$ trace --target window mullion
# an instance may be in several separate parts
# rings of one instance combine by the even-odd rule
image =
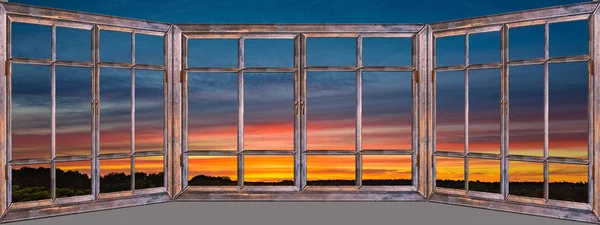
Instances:
[[[356,39],[356,63],[357,67],[356,76],[355,83],[356,81],[356,115],[355,146],[356,150],[355,169],[355,182],[357,187],[360,188],[362,185],[362,153],[361,155],[362,147],[362,69],[360,69],[363,65],[362,66],[363,42],[363,38],[360,34]]]
[[[56,63],[56,25],[52,25],[51,38],[51,58],[52,62],[51,67],[51,160],[52,158],[50,171],[51,177],[50,192],[52,201],[56,200],[56,164],[54,160],[56,155]]]
[[[549,107],[549,66],[548,62],[549,58],[549,23],[547,22],[545,23],[544,54],[544,60],[545,58],[544,67],[544,197],[545,201],[549,201],[549,165],[548,161],[549,153]]]
[[[244,38],[242,37],[238,39],[238,68],[240,69],[238,73],[238,123],[237,152],[238,150],[237,159],[237,163],[238,167],[237,174],[238,178],[237,179],[238,187],[241,188],[244,186],[244,158],[243,154],[244,148],[244,74],[243,70],[244,66]]]
[[[135,57],[135,50],[136,46],[135,37],[136,33],[132,31],[131,36],[131,62],[132,66],[131,71],[131,100],[130,98],[131,103],[130,108],[131,106],[131,118],[130,127],[131,131],[130,136],[131,140],[130,141],[130,150],[131,154],[130,163],[130,169],[131,191],[134,192],[135,190],[135,155],[134,157],[135,151],[135,103],[135,65],[136,64]]]

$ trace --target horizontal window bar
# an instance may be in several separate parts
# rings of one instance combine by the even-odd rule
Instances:
[[[468,69],[473,70],[491,69],[497,69],[502,67],[502,63],[490,63],[488,64],[472,64],[467,67]]]
[[[107,25],[98,25],[99,30],[104,30],[121,32],[132,33],[149,35],[154,36],[164,36],[165,32],[158,31],[144,30],[119,26]]]
[[[492,193],[476,191],[468,190],[470,191],[467,191],[466,195],[473,198],[487,199],[494,200],[502,200],[502,195],[498,193]]]
[[[215,73],[213,72],[222,73],[228,73],[237,72],[241,70],[238,68],[230,68],[224,67],[222,68],[187,68],[186,71],[190,73],[197,72],[206,72]]]
[[[412,150],[381,150],[375,149],[371,150],[367,149],[362,149],[364,150],[360,151],[360,154],[365,155],[410,155],[414,153]]]
[[[578,62],[585,62],[590,60],[590,57],[586,55],[582,56],[575,56],[559,57],[551,58],[547,61],[550,63],[559,63]]]
[[[353,150],[306,150],[304,153],[308,155],[353,155],[357,154],[357,152]]]
[[[184,33],[183,35],[188,39],[238,39],[242,38],[249,39],[293,39],[299,34],[295,33],[254,33],[250,34],[246,33],[195,33]]]
[[[362,201],[370,202],[379,201],[426,201],[425,197],[416,191],[408,192],[355,192],[353,193],[345,192],[277,192],[267,193],[263,192],[255,193],[233,192],[197,192],[186,190],[174,201],[284,201],[288,202],[293,201]]]
[[[468,158],[472,158],[487,159],[500,159],[502,155],[498,154],[483,153],[469,152],[467,155]]]
[[[162,193],[166,193],[166,191],[165,187],[154,187],[156,188],[139,189],[135,189],[132,194],[133,196],[140,195],[153,194]]]
[[[436,187],[434,191],[434,193],[438,193],[450,195],[459,195],[463,196],[467,194],[466,193],[467,191],[463,189],[456,189],[446,188]]]
[[[355,66],[308,66],[307,68],[306,66],[306,71],[311,72],[352,72],[357,70],[359,68]]]
[[[543,198],[528,197],[524,196],[511,195],[509,194],[506,201],[511,202],[519,203],[524,204],[522,203],[529,204],[533,204],[542,205],[546,204],[546,200]]]
[[[260,68],[256,67],[258,68],[244,68],[243,71],[246,72],[265,73],[291,73],[296,72],[296,68]]]
[[[296,153],[292,150],[245,150],[240,154],[247,155],[293,155]]]
[[[436,67],[435,70],[437,72],[443,72],[458,71],[462,71],[466,69],[467,67],[463,65],[457,65],[455,66],[446,66]]]
[[[555,163],[572,164],[587,165],[589,161],[588,160],[587,158],[576,158],[558,157],[548,157],[547,160],[548,162]]]
[[[11,165],[21,165],[38,164],[47,164],[51,162],[53,160],[49,158],[32,158],[30,159],[20,159],[12,160],[8,163]]]
[[[234,156],[238,154],[237,150],[189,150],[185,153],[188,155],[193,156]]]
[[[358,68],[366,72],[411,72],[415,70],[415,67],[409,66],[366,66]]]
[[[533,59],[515,60],[509,60],[507,64],[513,66],[513,65],[517,66],[518,65],[535,65],[544,64],[546,60],[543,58],[537,58]]]
[[[213,32],[252,33],[262,33],[266,32],[279,33],[298,33],[321,32],[341,33],[360,32],[364,33],[379,32],[391,32],[414,33],[419,32],[424,26],[424,24],[175,24],[183,33],[192,32]]]
[[[24,58],[11,58],[10,60],[12,63],[19,64],[39,65],[44,65],[48,66],[52,64],[52,60],[50,59],[42,59]]]
[[[510,28],[521,27],[526,26],[541,25],[547,23],[545,22],[551,23],[566,22],[582,20],[586,20],[591,16],[588,14],[580,14],[582,15],[564,16],[556,18],[543,19],[539,20],[534,20],[519,22],[505,24]]]
[[[153,156],[160,156],[164,155],[164,152],[162,151],[136,151],[134,154],[135,157]]]
[[[63,156],[55,157],[54,161],[59,162],[65,162],[76,161],[80,161],[91,160],[92,158],[92,156],[90,155],[82,155],[78,156]]]
[[[547,19],[566,16],[579,15],[586,15],[592,13],[595,9],[598,3],[594,2],[588,2],[584,3],[560,6],[538,9],[509,13],[508,13],[465,19],[443,22],[438,22],[429,25],[433,31],[441,31],[457,29],[471,28],[477,26],[497,25],[511,23],[535,20]]]
[[[101,154],[96,157],[102,160],[103,159],[116,159],[129,158],[131,157],[130,153],[113,153],[111,154]]]
[[[544,162],[544,158],[542,157],[533,156],[517,155],[508,155],[507,158],[510,161],[516,161],[533,162]]]
[[[151,65],[141,64],[137,64],[134,66],[136,69],[145,70],[153,70],[160,71],[165,70],[165,66],[161,65]]]
[[[93,199],[92,195],[86,195],[82,196],[76,196],[60,198],[56,198],[56,199],[54,202],[54,204],[71,204],[79,202],[92,201]]]
[[[53,203],[52,199],[46,199],[42,200],[32,201],[23,202],[19,202],[11,203],[9,210],[16,210],[29,209],[38,207],[51,206]]]
[[[93,66],[93,64],[92,62],[88,62],[70,61],[59,60],[55,62],[55,65],[59,66],[76,67],[81,67],[88,68]]]
[[[437,38],[453,36],[466,35],[467,31],[470,34],[482,33],[491,32],[497,32],[501,30],[502,26],[503,25],[488,25],[490,26],[485,26],[466,29],[444,30],[446,31],[432,32],[436,39]]]
[[[465,154],[462,152],[453,152],[439,151],[435,151],[434,155],[437,156],[449,157],[458,158],[464,158]]]
[[[100,62],[97,64],[101,67],[115,68],[128,69],[129,69],[133,67],[133,65],[129,63],[109,62]]]
[[[22,15],[8,15],[9,19],[13,22],[32,24],[41,25],[52,26],[53,24],[57,26],[57,27],[61,27],[86,30],[91,30],[93,26],[93,24],[74,21],[55,20],[37,17],[26,16]]]

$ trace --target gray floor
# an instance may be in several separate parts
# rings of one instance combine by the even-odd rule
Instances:
[[[249,203],[230,202],[226,203],[194,202],[177,202],[143,206],[70,215],[13,223],[13,225],[59,225],[118,225],[125,224],[129,225],[148,224],[172,225],[185,224],[220,225],[253,224],[268,225],[272,224],[281,225],[330,225],[347,224],[366,225],[391,224],[428,225],[459,225],[527,225],[532,224],[564,225],[587,224],[554,219],[465,207],[442,204],[418,202],[388,203],[379,202],[363,203],[281,203],[271,202]]]

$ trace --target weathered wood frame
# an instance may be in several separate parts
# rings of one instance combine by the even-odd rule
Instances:
[[[0,9],[0,62],[0,88],[0,162],[6,169],[0,171],[0,209],[2,222],[7,222],[66,214],[172,201],[427,201],[462,205],[579,221],[598,223],[600,185],[594,181],[598,179],[598,150],[600,135],[598,122],[600,81],[594,73],[600,70],[600,37],[598,3],[591,2],[430,24],[263,24],[233,25],[170,24],[6,3],[2,3]],[[124,154],[99,154],[99,116],[93,114],[91,155],[55,157],[53,144],[51,158],[37,159],[11,160],[10,130],[11,112],[11,63],[45,65],[51,68],[53,79],[56,65],[90,68],[93,79],[92,112],[98,112],[100,67],[108,67],[130,69],[133,80],[136,69],[165,71],[165,98],[164,151],[138,152],[132,147],[131,152]],[[508,66],[537,64],[544,65],[546,76],[549,63],[588,62],[590,70],[589,114],[590,134],[588,159],[580,159],[548,157],[546,144],[544,158],[508,155],[508,82]],[[469,70],[497,68],[501,70],[502,86],[502,133],[500,154],[478,154],[465,152],[460,154],[435,151],[435,73],[442,71],[465,71],[466,77]],[[294,73],[294,100],[297,104],[294,129],[294,151],[243,151],[243,76],[245,72],[277,72]],[[189,151],[187,144],[187,75],[191,72],[238,72],[239,107],[238,120],[238,150],[233,152],[211,151]],[[310,71],[343,71],[356,73],[357,104],[356,151],[306,151],[306,73]],[[361,75],[363,71],[411,72],[413,76],[412,149],[396,150],[362,151],[361,140],[362,90]],[[553,162],[589,165],[589,204],[556,201],[545,199],[520,198],[508,195],[508,160],[513,161]],[[54,168],[55,162],[92,160],[92,195],[57,199],[52,194],[52,200],[18,203],[10,203],[11,165],[47,163]],[[590,45],[589,55],[568,57],[550,58],[548,52],[548,29],[546,29],[545,58],[513,61],[508,60],[508,30],[512,27],[546,24],[587,19],[590,23],[589,36]],[[498,159],[501,164],[501,194],[435,188],[435,156],[459,157],[464,159],[475,158]],[[164,155],[165,165],[165,187],[145,190],[135,190],[132,176],[132,191],[104,194],[99,194],[99,160]],[[237,187],[187,187],[187,155],[237,155],[240,174]],[[295,157],[294,175],[295,187],[249,187],[243,185],[243,155],[291,155]],[[361,159],[363,154],[394,155],[412,155],[412,185],[372,187],[361,185]],[[315,187],[306,185],[306,155],[356,155],[356,187]],[[187,43],[189,39],[238,39],[238,68],[188,68],[187,63]],[[244,39],[292,39],[294,43],[294,64],[292,68],[245,68],[244,63]],[[345,37],[356,38],[356,66],[306,66],[306,39],[313,37]],[[367,37],[412,38],[412,66],[362,66],[362,39]],[[11,53],[11,22],[38,24],[52,27],[52,57],[48,59],[12,58]],[[56,27],[65,27],[92,31],[92,60],[88,62],[61,61],[56,59]],[[101,62],[99,58],[99,37],[100,29],[132,33],[132,63]],[[501,32],[501,62],[497,63],[468,65],[468,35],[483,32]],[[435,67],[435,38],[457,35],[466,35],[465,52],[466,64],[457,66]],[[164,36],[164,65],[141,65],[135,63],[135,34]],[[135,132],[135,102],[132,98],[132,132]],[[55,119],[55,105],[53,100],[52,114]],[[132,97],[136,87],[132,80]],[[548,174],[545,168],[546,187]],[[132,174],[135,167],[132,159]]]

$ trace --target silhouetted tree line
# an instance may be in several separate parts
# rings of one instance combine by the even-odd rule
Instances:
[[[233,180],[227,176],[217,176],[197,175],[188,181],[188,185],[193,186],[233,186],[237,185],[237,181]],[[409,179],[370,179],[366,180],[363,180],[363,185],[375,186],[378,185],[411,185],[412,181]],[[355,185],[355,180],[316,180],[314,181],[307,181],[307,185],[324,186],[350,186]],[[283,180],[278,182],[244,182],[244,185],[253,186],[294,186],[294,180]]]
[[[17,202],[30,201],[46,199],[50,199],[50,168],[40,167],[36,168],[26,167],[12,170],[12,201]],[[64,171],[60,169],[56,169],[56,196],[57,198],[91,194],[91,179],[87,174],[83,174],[78,171]],[[131,190],[131,176],[124,173],[110,173],[100,178],[100,192],[104,193],[120,191]],[[164,186],[164,177],[163,172],[149,174],[141,172],[136,172],[135,179],[135,188],[140,189],[158,187]]]
[[[579,182],[575,183],[571,182],[551,182],[549,185],[549,199],[588,203],[588,182]],[[529,197],[544,198],[544,182],[509,182],[509,194],[512,195]],[[492,182],[470,181],[469,184],[469,190],[496,193],[500,193],[500,182]],[[436,180],[436,186],[440,187],[458,189],[464,189],[464,180]]]

